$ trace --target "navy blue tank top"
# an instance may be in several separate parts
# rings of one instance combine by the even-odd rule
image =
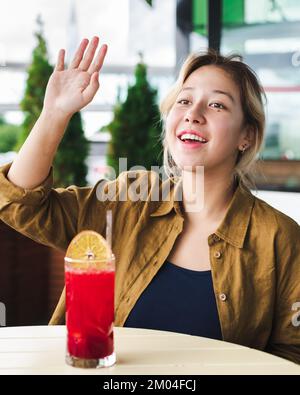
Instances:
[[[196,271],[176,266],[170,262],[166,261],[141,295],[130,313],[124,325],[125,327],[129,327],[162,330],[175,332],[199,336],[222,340],[222,336],[213,287],[211,271]]]

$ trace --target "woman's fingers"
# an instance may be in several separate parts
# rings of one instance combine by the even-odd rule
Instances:
[[[69,64],[69,69],[72,69],[77,68],[82,60],[83,56],[87,46],[88,46],[89,40],[87,39],[83,39],[80,44],[79,48],[78,48],[70,65]]]
[[[93,60],[94,56],[95,53],[99,42],[99,38],[97,37],[93,37],[84,56],[79,65],[78,68],[84,71],[87,71],[90,65]]]
[[[98,52],[98,53],[94,61],[89,67],[88,71],[91,75],[95,72],[99,72],[103,64],[107,51],[108,48],[106,44],[102,46]]]
[[[91,102],[91,101],[95,95],[99,87],[99,82],[98,77],[99,79],[99,74],[98,72],[94,72],[91,77],[90,83],[89,84],[85,90],[82,93],[85,103],[87,103]]]
[[[58,54],[57,62],[55,67],[55,71],[63,71],[64,69],[64,63],[65,51],[64,49],[60,49],[59,53]]]

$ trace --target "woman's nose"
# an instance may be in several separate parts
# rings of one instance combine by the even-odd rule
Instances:
[[[205,121],[205,117],[204,119],[203,115],[199,114],[187,113],[185,117],[185,122],[194,123],[204,123]]]
[[[204,109],[202,105],[196,105],[198,106],[193,106],[187,109],[185,116],[185,121],[191,123],[201,123],[205,122],[205,118],[203,113],[204,111]]]

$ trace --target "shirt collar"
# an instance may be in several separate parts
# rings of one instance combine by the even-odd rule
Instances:
[[[155,210],[149,216],[154,217],[166,215],[174,209],[177,214],[182,215],[182,211],[181,210],[178,196],[181,195],[182,189],[182,182],[180,181],[175,184],[171,181],[167,179],[167,180],[162,183],[160,194],[164,194],[164,200],[159,201],[157,205]]]
[[[255,198],[245,184],[240,181],[235,191],[228,208],[225,217],[216,231],[215,234],[225,241],[236,247],[241,248],[243,247],[248,227],[250,220]],[[183,215],[178,197],[181,192],[182,183],[180,182],[176,184],[171,183],[170,191],[166,196],[165,200],[160,201],[158,206],[156,208],[149,216],[153,217],[166,215],[173,210],[182,217]],[[162,188],[166,187],[168,181],[164,181],[162,184]]]
[[[224,218],[222,222],[215,233],[222,239],[236,247],[241,248],[243,247],[252,212],[254,204],[255,198],[252,194],[250,190],[244,184],[240,182],[237,187],[231,201],[228,209]]]

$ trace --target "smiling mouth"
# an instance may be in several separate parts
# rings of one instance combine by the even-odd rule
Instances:
[[[179,143],[182,149],[185,150],[189,150],[200,149],[204,148],[204,147],[207,142],[202,142],[194,140],[190,140],[186,139],[187,140],[181,140],[178,136]]]
[[[209,141],[208,140],[197,133],[196,133],[189,131],[184,131],[177,136],[178,137],[180,141],[186,144],[205,144]]]
[[[177,137],[181,143],[182,143],[187,146],[201,146],[207,143],[208,141],[204,139],[200,138],[197,136],[196,138],[192,137],[193,138],[186,136],[182,135],[184,136]]]
[[[179,137],[178,139],[182,142],[186,144],[205,144],[209,141],[204,140],[200,140],[194,139],[183,138],[183,139]]]

